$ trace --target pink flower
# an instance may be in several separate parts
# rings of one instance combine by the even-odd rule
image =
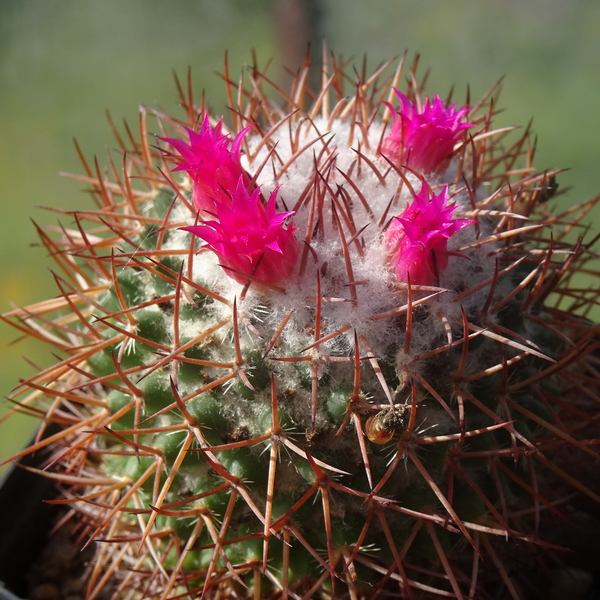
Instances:
[[[271,284],[277,284],[289,277],[293,270],[299,253],[298,244],[294,236],[295,229],[291,223],[284,227],[284,221],[294,212],[275,213],[275,204],[278,190],[274,190],[265,207],[258,188],[249,193],[242,175],[229,201],[216,204],[216,220],[210,220],[194,226],[189,226],[182,229],[201,237],[218,256],[228,275],[243,285],[252,276]]]
[[[449,253],[447,243],[450,237],[465,227],[477,221],[466,219],[452,219],[451,215],[457,209],[456,205],[448,205],[448,185],[438,195],[432,194],[424,180],[419,192],[412,203],[407,206],[401,214],[393,219],[385,234],[386,243],[391,256],[390,261],[398,281],[407,282],[410,276],[410,283],[414,285],[431,285],[436,283],[439,276],[447,267]]]
[[[231,195],[241,177],[248,190],[253,190],[256,186],[241,165],[241,141],[252,125],[244,129],[231,141],[229,136],[221,134],[222,120],[212,129],[207,113],[204,117],[199,133],[186,128],[190,139],[190,144],[171,138],[161,138],[177,150],[183,160],[177,164],[175,171],[186,171],[193,181],[193,199],[194,205],[202,216],[215,215],[217,204],[231,204]]]
[[[394,90],[400,101],[401,107],[393,116],[392,128],[389,134],[383,139],[380,150],[383,155],[396,164],[402,164],[425,173],[442,174],[448,167],[453,149],[457,141],[464,139],[464,131],[474,125],[460,122],[470,108],[466,106],[457,110],[455,103],[447,108],[437,94],[432,102],[427,98],[419,113],[416,103],[412,102],[397,89]]]

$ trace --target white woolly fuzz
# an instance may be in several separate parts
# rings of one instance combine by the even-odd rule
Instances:
[[[369,341],[373,352],[385,354],[391,345],[402,345],[404,337],[392,318],[380,317],[407,303],[406,286],[398,285],[391,270],[383,233],[391,218],[400,213],[413,199],[413,192],[420,190],[421,180],[408,170],[401,176],[377,151],[381,133],[381,123],[374,123],[366,134],[356,128],[350,144],[351,128],[347,121],[318,119],[313,122],[303,121],[270,133],[269,144],[262,144],[261,136],[248,134],[247,140],[252,162],[244,154],[245,167],[253,177],[259,168],[257,180],[265,199],[278,187],[278,211],[296,209],[293,219],[301,254],[304,249],[302,240],[315,217],[311,212],[311,202],[317,185],[323,198],[322,211],[318,216],[324,235],[312,237],[304,269],[285,282],[285,294],[267,293],[269,312],[261,322],[269,330],[274,330],[289,311],[293,313],[281,336],[281,342],[289,349],[299,350],[311,341],[306,332],[314,327],[318,277],[320,281],[322,338],[346,327],[343,333],[319,346],[319,352],[346,355],[352,352],[354,334]],[[493,272],[493,260],[488,258],[489,246],[468,250],[463,256],[450,256],[448,268],[441,274],[440,287],[446,289],[429,305],[435,315],[435,324],[419,329],[418,347],[424,350],[439,342],[440,333],[444,331],[439,315],[455,320],[460,317],[462,307],[471,312],[485,300],[486,287],[459,303],[454,303],[455,289],[465,290],[476,286]],[[475,241],[476,228],[470,225],[451,238],[448,248],[452,252]],[[450,188],[450,202],[458,206],[452,217],[459,218],[470,208],[468,192]],[[255,304],[263,301],[265,292],[251,288],[245,300],[245,310],[252,314]],[[350,214],[354,230],[361,233],[352,240],[344,210]],[[442,186],[437,178],[429,177],[427,182],[437,193]],[[413,303],[428,293],[413,291]],[[349,284],[348,260],[351,264],[353,283]],[[453,163],[448,172],[457,170]]]

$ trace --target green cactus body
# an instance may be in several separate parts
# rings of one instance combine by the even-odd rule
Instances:
[[[393,139],[401,124],[404,146],[411,135],[407,114],[392,115],[393,86],[400,75],[357,82],[355,96],[342,95],[342,71],[335,65],[323,90],[306,109],[303,76],[281,106],[262,92],[268,81],[256,70],[250,70],[251,86],[238,94],[244,103],[232,111],[234,135],[218,138],[219,125],[208,130],[224,160],[239,160],[239,184],[264,207],[271,196],[283,216],[272,255],[265,250],[249,272],[235,266],[238,258],[209,240],[206,222],[220,221],[238,193],[217,178],[214,195],[200,198],[208,178],[180,165],[172,146],[190,161],[174,140],[187,137],[180,121],[144,108],[171,137],[152,150],[145,128],[134,148],[125,150],[124,173],[87,174],[100,207],[76,214],[76,225],[57,240],[44,241],[64,269],[59,300],[10,315],[21,329],[45,338],[66,353],[63,361],[35,376],[22,387],[23,403],[37,406],[65,427],[50,460],[72,490],[65,491],[99,540],[97,560],[88,570],[90,600],[106,585],[119,597],[261,598],[484,597],[493,572],[512,594],[519,586],[508,574],[514,545],[534,542],[538,512],[558,513],[553,501],[574,491],[597,497],[571,470],[574,460],[596,461],[598,373],[587,360],[598,345],[589,321],[560,306],[573,297],[581,315],[594,298],[569,288],[570,277],[590,258],[584,244],[569,245],[561,228],[549,235],[550,224],[565,221],[543,212],[553,174],[533,171],[527,133],[510,148],[502,149],[505,133],[491,130],[489,103],[452,112],[455,124],[438,159],[421,150],[417,131],[412,153]],[[409,209],[414,197],[438,198],[447,192],[445,234],[432,243],[425,258],[403,267],[407,255],[425,243],[409,231],[427,209]],[[182,97],[191,127],[207,116],[190,98]],[[417,98],[420,91],[410,84],[407,96]],[[200,233],[180,229],[200,224]],[[279,280],[268,279],[280,267]]]

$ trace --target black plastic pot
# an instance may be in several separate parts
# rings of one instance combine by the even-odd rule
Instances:
[[[25,456],[8,470],[0,481],[0,600],[12,600],[29,597],[31,581],[30,574],[32,566],[44,548],[60,507],[43,502],[56,496],[54,482],[39,475],[26,470],[21,466],[39,467],[44,457],[43,450]],[[46,431],[48,435],[55,432]]]

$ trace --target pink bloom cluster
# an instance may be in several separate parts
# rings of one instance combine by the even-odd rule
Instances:
[[[431,103],[428,97],[419,112],[416,102],[411,102],[405,95],[395,89],[400,102],[400,111],[394,112],[391,132],[383,139],[380,150],[382,154],[395,164],[405,165],[423,173],[442,174],[448,166],[455,143],[464,138],[464,131],[474,125],[460,122],[470,108],[466,106],[456,110],[456,104],[446,107],[437,94]]]
[[[385,238],[391,258],[391,264],[398,280],[405,283],[410,279],[412,285],[432,285],[447,266],[449,253],[447,243],[450,237],[465,227],[476,222],[468,219],[452,219],[452,214],[457,206],[448,204],[448,186],[445,186],[439,195],[433,194],[424,180],[420,191],[402,213],[394,218],[386,231]]]
[[[294,212],[276,213],[275,204],[278,190],[274,190],[264,207],[259,188],[249,193],[241,177],[231,197],[231,204],[216,204],[216,220],[205,221],[198,225],[182,228],[202,238],[219,257],[228,274],[240,283],[246,283],[248,274],[270,284],[276,284],[286,279],[292,272],[298,257],[298,245],[294,235],[295,228],[290,224],[286,227],[283,223]]]
[[[283,223],[293,212],[277,213],[275,209],[277,190],[273,192],[265,206],[259,188],[241,166],[241,143],[250,126],[243,130],[231,141],[229,137],[221,133],[222,121],[212,128],[206,115],[199,133],[189,130],[190,145],[178,139],[163,138],[176,149],[184,160],[178,164],[176,170],[185,170],[193,181],[193,202],[201,220],[199,224],[183,228],[203,239],[218,256],[228,275],[243,285],[251,277],[276,285],[290,276],[296,263],[299,251],[292,223]]]
[[[176,149],[184,160],[177,163],[176,171],[186,171],[192,180],[193,184],[193,202],[202,217],[215,214],[217,204],[231,204],[231,194],[241,177],[249,190],[253,187],[252,181],[241,165],[241,142],[251,126],[244,129],[236,136],[232,143],[229,136],[221,134],[222,120],[213,128],[210,124],[207,113],[202,122],[200,131],[196,132],[186,128],[189,136],[190,144],[174,138],[161,138]]]

